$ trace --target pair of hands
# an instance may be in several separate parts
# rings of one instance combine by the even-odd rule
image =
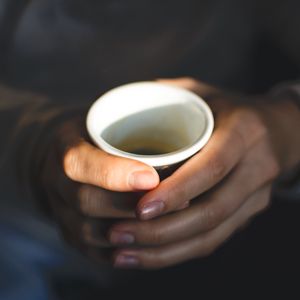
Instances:
[[[54,214],[61,226],[63,234],[68,241],[89,256],[101,262],[111,258],[115,267],[128,268],[161,268],[176,264],[195,258],[209,255],[257,214],[267,208],[270,202],[271,185],[275,178],[286,168],[291,167],[294,163],[294,157],[281,142],[283,129],[293,125],[287,114],[292,108],[268,110],[270,108],[234,104],[233,98],[211,87],[190,79],[164,80],[168,84],[173,84],[190,89],[207,99],[215,115],[216,127],[211,139],[204,149],[191,158],[170,176],[161,182],[157,173],[153,168],[140,162],[112,156],[91,145],[84,129],[84,119],[72,119],[62,125],[56,136],[42,169],[41,181]],[[277,125],[279,120],[281,123],[278,130]]]

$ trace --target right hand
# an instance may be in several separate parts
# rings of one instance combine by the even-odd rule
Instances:
[[[61,227],[64,238],[74,246],[78,248],[88,256],[101,261],[105,260],[111,246],[106,238],[106,232],[108,228],[115,219],[130,218],[135,218],[135,208],[140,194],[132,192],[154,189],[159,183],[159,176],[153,168],[140,162],[124,158],[113,156],[93,146],[88,139],[83,120],[75,118],[64,123],[57,131],[49,149],[42,167],[40,177],[42,188],[46,194],[48,203],[54,215]]]

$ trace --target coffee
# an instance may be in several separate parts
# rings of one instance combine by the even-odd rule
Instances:
[[[157,155],[166,154],[177,150],[181,147],[179,147],[167,141],[160,140],[152,138],[146,138],[128,137],[120,143],[117,144],[113,146],[120,150],[134,154],[143,155]]]

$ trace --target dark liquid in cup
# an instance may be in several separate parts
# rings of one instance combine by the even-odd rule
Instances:
[[[173,152],[179,149],[178,146],[172,144],[167,142],[168,141],[158,141],[154,139],[143,139],[129,138],[119,143],[121,144],[113,145],[117,148],[123,151],[135,154],[144,155],[159,155],[168,153]]]

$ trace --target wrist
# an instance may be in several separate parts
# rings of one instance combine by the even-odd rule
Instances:
[[[267,134],[276,157],[280,166],[281,173],[285,173],[294,168],[300,163],[300,110],[296,103],[286,96],[280,98],[274,97],[269,94],[259,98],[260,101],[255,101],[257,105],[255,105],[256,110],[262,121],[265,125],[267,129]]]
[[[276,105],[280,106],[281,110],[277,110],[289,120],[289,126],[286,126],[287,130],[285,132],[287,138],[289,137],[286,148],[290,150],[286,155],[287,167],[287,171],[280,176],[276,181],[273,187],[273,195],[280,200],[284,200],[299,201],[300,197],[300,133],[299,135],[300,127],[300,86],[299,83],[294,85],[281,85],[271,90],[270,95],[274,100]]]
[[[279,99],[275,104],[273,108],[275,118],[273,124],[273,128],[278,131],[278,143],[281,143],[282,160],[284,163],[284,170],[291,171],[297,167],[300,163],[300,106],[287,95]],[[276,133],[273,134],[276,135]]]
[[[272,148],[280,169],[280,174],[273,184],[273,198],[284,200],[299,201],[300,191],[300,117],[300,111],[298,105],[287,96],[289,95],[283,95],[279,98],[269,94],[263,97],[255,98],[253,102],[255,102],[254,106],[261,120],[265,125],[268,139]]]

